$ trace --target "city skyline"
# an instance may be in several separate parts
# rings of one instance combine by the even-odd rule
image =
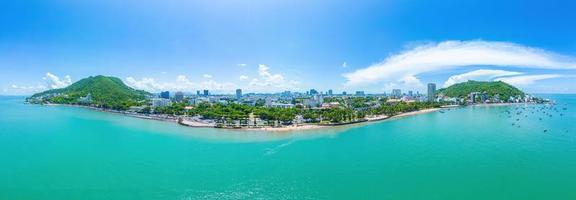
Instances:
[[[576,32],[576,14],[569,9],[576,5],[569,1],[536,2],[460,1],[446,0],[435,2],[357,2],[305,1],[277,2],[255,1],[248,2],[176,1],[166,3],[131,1],[119,3],[112,1],[92,1],[74,2],[62,1],[42,2],[30,1],[4,2],[0,10],[2,33],[0,39],[0,95],[27,95],[47,89],[64,87],[85,77],[97,75],[117,76],[131,87],[152,92],[169,91],[193,92],[206,89],[218,93],[234,94],[236,89],[241,88],[243,93],[272,93],[286,91],[305,91],[312,88],[326,92],[331,89],[337,94],[344,90],[350,94],[360,90],[369,93],[389,93],[392,89],[411,90],[426,93],[426,83],[434,83],[440,88],[468,80],[501,80],[531,93],[576,93],[573,80],[576,73],[576,43],[571,38]],[[434,3],[434,12],[428,9]]]

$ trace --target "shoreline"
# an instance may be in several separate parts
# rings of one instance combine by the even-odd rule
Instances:
[[[431,109],[426,109],[415,111],[414,111],[403,113],[390,117],[390,119],[394,118],[398,118],[410,116],[424,114],[439,111],[444,108],[429,108]]]
[[[178,125],[193,128],[210,128],[226,130],[245,131],[279,132],[302,131],[307,130],[322,129],[363,125],[387,120],[397,118],[428,113],[441,110],[443,108],[433,108],[403,113],[394,116],[380,115],[373,116],[361,121],[338,124],[304,124],[296,126],[294,125],[279,127],[271,127],[249,128],[244,127],[240,128],[218,128],[213,124],[187,120],[179,120],[181,117],[166,116],[150,114],[142,114],[120,111],[98,108],[89,106],[79,105],[57,104],[42,104],[40,105],[53,106],[67,106],[86,109],[115,114],[142,119],[176,123]]]
[[[392,116],[382,115],[378,115],[367,117],[363,120],[355,122],[351,122],[338,124],[310,124],[294,125],[279,127],[255,127],[247,128],[249,127],[231,128],[217,128],[215,124],[210,123],[187,120],[184,118],[176,116],[172,116],[149,114],[143,114],[105,109],[81,105],[55,104],[42,104],[48,106],[68,106],[93,110],[97,111],[122,115],[141,119],[152,120],[176,123],[177,125],[193,128],[212,128],[225,130],[246,131],[278,132],[300,131],[320,129],[333,128],[347,127],[363,125],[394,119],[423,114],[435,112],[444,109],[448,109],[456,107],[460,107],[460,105],[453,105],[436,108],[432,108],[402,113]],[[522,104],[527,104],[525,103],[496,103],[492,104],[482,104],[466,105],[469,106],[508,106]]]

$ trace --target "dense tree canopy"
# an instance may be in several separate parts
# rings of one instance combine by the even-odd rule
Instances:
[[[443,94],[449,97],[453,97],[464,98],[468,95],[473,92],[478,92],[482,93],[485,92],[490,97],[494,97],[497,93],[500,97],[500,99],[509,99],[509,97],[524,96],[524,93],[520,90],[504,82],[500,81],[487,82],[483,81],[468,81],[461,83],[455,84],[446,88],[441,89],[436,92],[439,94]]]
[[[94,106],[99,107],[120,110],[125,110],[134,105],[140,105],[140,102],[144,100],[146,96],[151,95],[150,93],[143,91],[134,89],[127,86],[119,79],[115,77],[97,76],[93,77],[89,77],[76,82],[68,87],[59,89],[54,89],[35,94],[29,98],[29,101],[40,101],[39,103],[77,104],[82,103],[78,100],[82,97],[91,96],[91,100],[90,104]]]

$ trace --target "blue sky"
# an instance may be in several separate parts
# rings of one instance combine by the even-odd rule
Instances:
[[[27,94],[46,89],[61,87],[88,76],[101,74],[119,77],[131,86],[151,91],[168,90],[194,91],[205,88],[225,93],[239,87],[249,92],[302,91],[313,88],[325,91],[332,88],[335,92],[361,90],[374,93],[389,92],[393,88],[425,91],[423,86],[430,81],[441,86],[469,79],[488,80],[504,80],[530,92],[539,93],[576,93],[575,79],[576,73],[576,11],[576,1],[499,1],[493,0],[471,1],[446,0],[430,1],[316,1],[312,0],[280,1],[253,0],[249,1],[170,1],[56,0],[0,1],[0,94]]]

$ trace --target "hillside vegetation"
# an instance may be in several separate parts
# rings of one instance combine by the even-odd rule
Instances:
[[[99,75],[99,76],[84,78],[65,88],[58,89],[54,89],[35,94],[28,99],[29,102],[36,103],[76,104],[80,104],[81,103],[80,99],[89,95],[91,96],[91,100],[89,104],[96,107],[106,108],[120,110],[125,110],[134,105],[140,105],[147,95],[151,95],[150,93],[140,90],[136,90],[124,84],[119,78],[103,76]]]
[[[438,94],[443,94],[449,97],[463,98],[473,92],[478,92],[482,93],[484,92],[489,96],[487,97],[492,97],[497,94],[500,96],[500,99],[509,99],[509,97],[524,96],[525,94],[520,90],[513,86],[501,81],[469,81],[461,83],[455,84],[446,88],[443,88],[437,91]]]

